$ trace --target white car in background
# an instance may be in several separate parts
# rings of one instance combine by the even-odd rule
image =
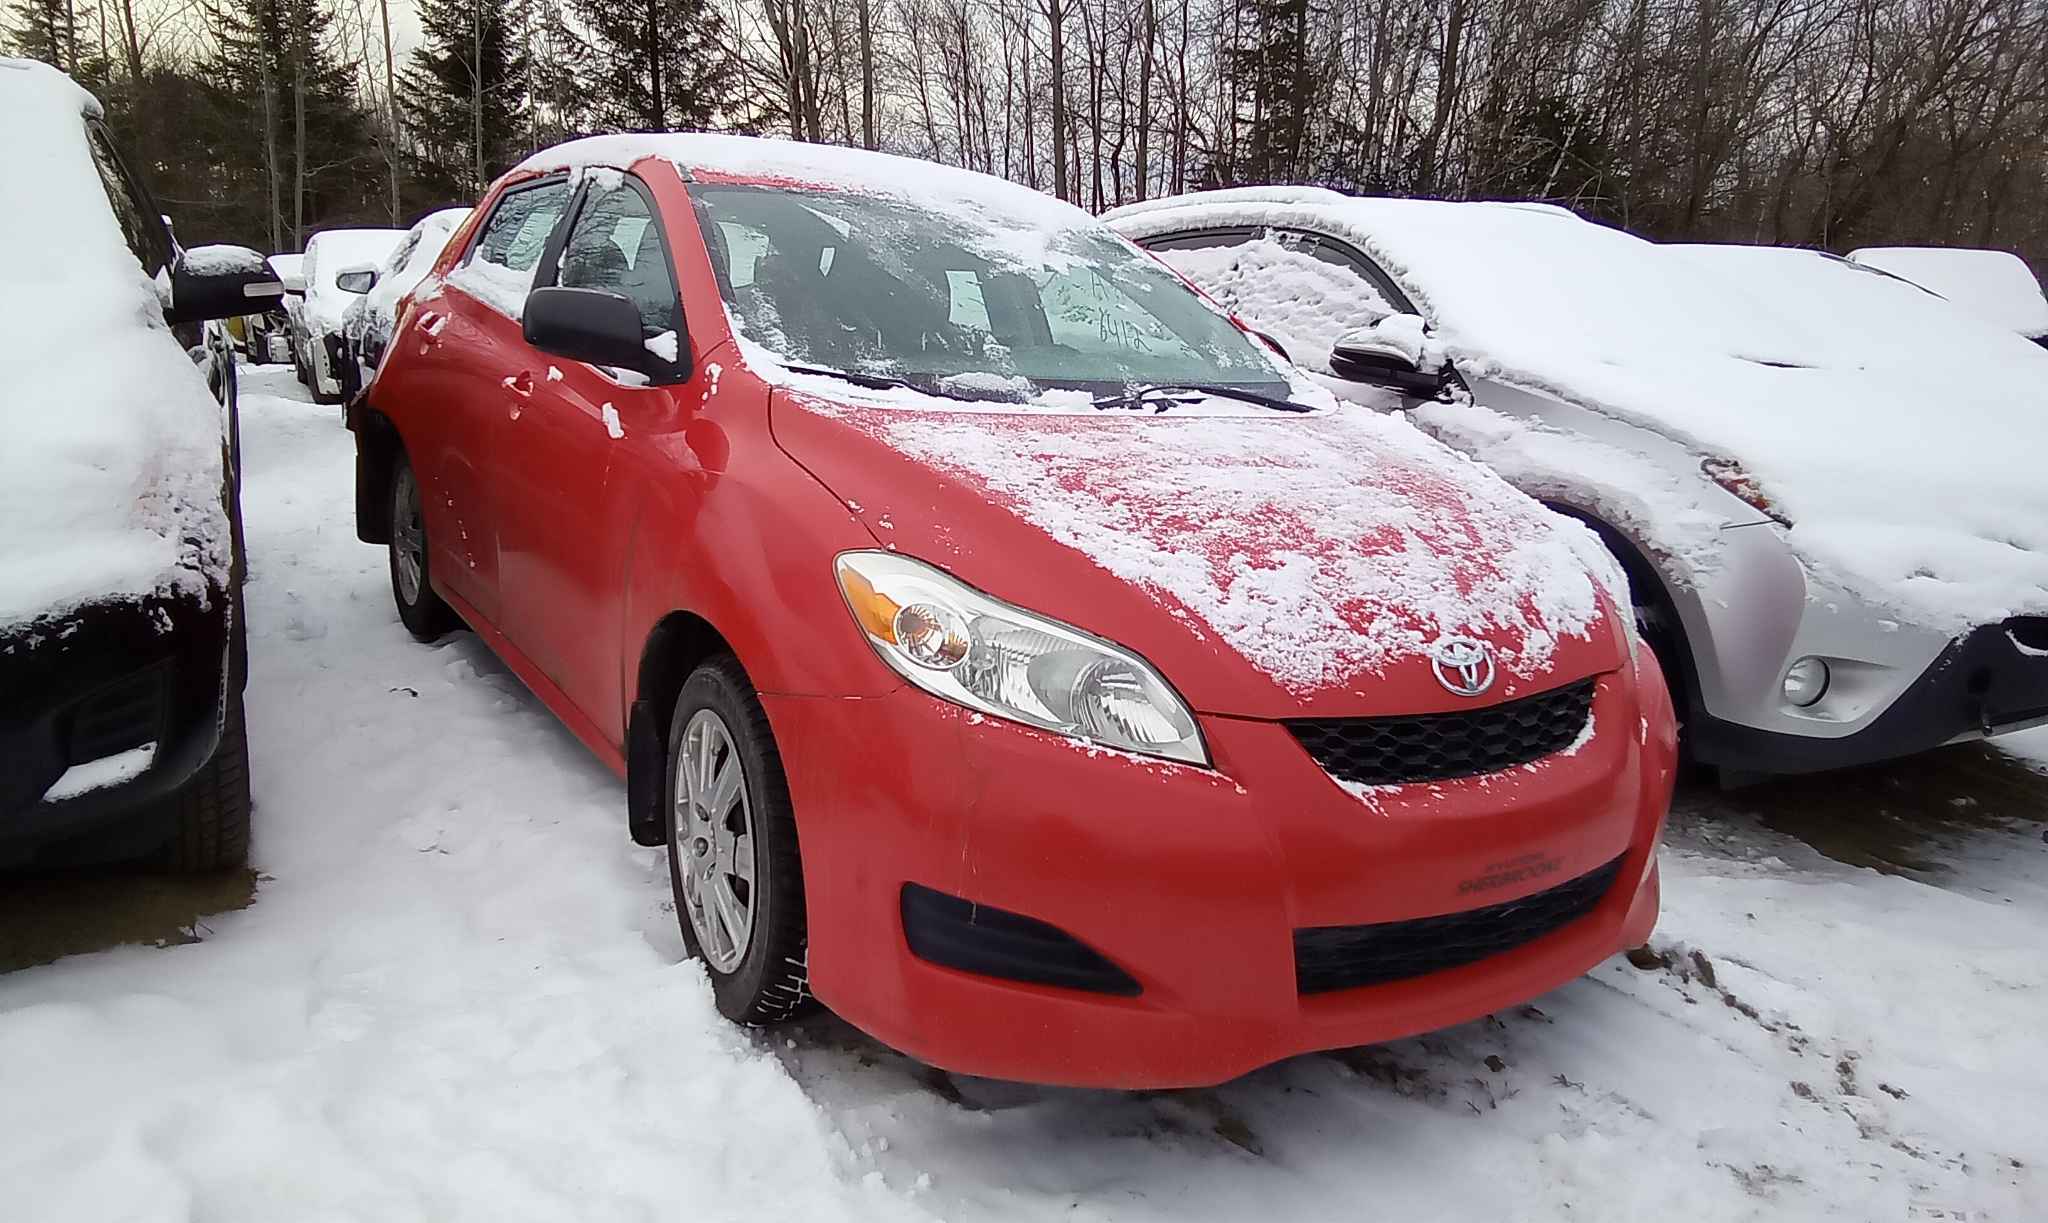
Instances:
[[[1972,248],[1917,247],[1872,247],[1851,252],[1850,261],[1895,275],[1937,294],[1994,326],[2013,331],[2041,346],[2048,347],[2048,300],[2034,271],[2017,255],[2006,251]]]
[[[471,216],[472,208],[460,207],[434,211],[416,222],[380,267],[374,286],[348,303],[342,315],[340,379],[344,396],[351,396],[374,375],[397,324],[402,300],[427,276],[458,229]]]
[[[1248,188],[1161,199],[1113,211],[1105,219],[1281,345],[1341,395],[1380,408],[1407,408],[1418,425],[1479,458],[1555,509],[1591,523],[1628,569],[1645,635],[1663,656],[1694,758],[1737,777],[1842,767],[2048,722],[2048,485],[2039,464],[2048,447],[2048,353],[1972,321],[1920,288],[1817,255],[1731,259],[1660,247],[1545,205],[1361,199],[1312,188]]]
[[[378,268],[406,236],[406,231],[394,229],[331,229],[314,234],[307,242],[297,286],[304,296],[291,313],[294,362],[299,379],[311,390],[316,403],[340,403],[344,390],[338,372],[343,314],[350,302],[376,285]]]

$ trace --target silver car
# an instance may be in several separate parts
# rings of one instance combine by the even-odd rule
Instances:
[[[1152,201],[1109,213],[1109,224],[1181,272],[1346,399],[1408,413],[1418,425],[1493,466],[1530,495],[1593,526],[1629,571],[1640,624],[1664,663],[1694,758],[1733,777],[1812,771],[1863,763],[2048,722],[2048,486],[2028,456],[2048,452],[2048,353],[1963,317],[1934,296],[1833,258],[1796,251],[1792,272],[1654,245],[1548,206],[1360,199],[1311,188],[1243,188]]]

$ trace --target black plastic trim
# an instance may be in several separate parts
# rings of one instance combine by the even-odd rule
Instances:
[[[904,884],[901,896],[901,912],[906,939],[913,954],[933,964],[989,977],[1133,998],[1142,992],[1138,982],[1106,958],[1057,927],[1023,915],[959,898],[913,883]]]

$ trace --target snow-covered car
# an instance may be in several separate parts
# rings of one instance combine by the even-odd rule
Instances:
[[[537,153],[492,186],[471,229],[420,287],[376,378],[346,412],[357,443],[357,534],[385,547],[400,621],[423,641],[467,623],[626,784],[626,829],[643,844],[667,846],[679,929],[726,1017],[754,1026],[791,1020],[813,996],[877,1038],[948,1069],[1044,1082],[1125,1086],[1214,1083],[1278,1058],[1466,1021],[1569,980],[1648,934],[1659,902],[1656,851],[1677,755],[1669,696],[1627,613],[1624,577],[1593,535],[1401,422],[1350,409],[1270,353],[1171,274],[1067,204],[985,175],[864,151],[730,136],[597,136]]]
[[[342,317],[340,377],[344,397],[350,397],[373,376],[396,325],[403,300],[431,270],[448,243],[473,210],[463,207],[434,211],[415,223],[381,266],[374,286],[348,304]]]
[[[1695,758],[1733,775],[1814,772],[2048,722],[2048,486],[2038,464],[2048,449],[2048,356],[2015,337],[1971,323],[1920,288],[1817,255],[1775,260],[1743,274],[1541,205],[1366,199],[1310,188],[1245,188],[1163,199],[1111,212],[1110,223],[1280,343],[1338,393],[1370,405],[1408,407],[1419,426],[1486,462],[1530,494],[1593,525],[1627,567],[1644,629],[1666,664]]]
[[[1993,325],[2014,332],[2044,347],[2048,347],[2048,300],[2034,271],[2017,255],[2007,251],[1973,248],[1923,247],[1874,247],[1855,250],[1847,257],[1854,262],[1890,273],[1939,295]]]
[[[314,234],[306,243],[299,275],[303,296],[290,312],[295,370],[317,403],[340,403],[344,390],[339,371],[342,354],[341,327],[346,307],[376,285],[379,267],[406,236],[406,231],[394,229],[332,229]]]
[[[247,654],[240,605],[239,439],[232,348],[217,320],[276,305],[281,287],[259,253],[237,247],[180,248],[143,184],[123,165],[93,97],[56,70],[35,61],[0,60],[0,165],[0,227],[38,239],[12,245],[0,298],[0,578],[0,865],[55,864],[156,854],[176,869],[213,869],[243,862],[249,833],[249,793],[241,701]]]

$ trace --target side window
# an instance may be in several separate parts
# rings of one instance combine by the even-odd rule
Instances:
[[[1255,327],[1274,335],[1300,365],[1323,370],[1339,336],[1371,325],[1406,306],[1406,298],[1392,302],[1373,276],[1340,248],[1326,248],[1318,237],[1300,232],[1246,228],[1174,235],[1145,242],[1163,261]]]
[[[563,287],[604,289],[623,294],[639,308],[645,338],[652,341],[665,333],[680,333],[679,298],[659,225],[638,185],[628,179],[607,188],[593,184],[568,236],[561,258],[556,284]]]
[[[148,196],[130,179],[102,128],[90,123],[87,127],[88,142],[110,204],[128,246],[147,275],[154,277],[170,263],[171,249],[168,235]]]
[[[469,261],[485,263],[517,272],[530,273],[537,264],[549,238],[569,203],[570,189],[566,178],[512,190],[502,197],[469,256]]]

